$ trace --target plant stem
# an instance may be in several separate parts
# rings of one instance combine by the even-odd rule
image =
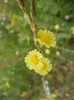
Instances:
[[[30,8],[31,16],[31,20],[28,14],[26,13],[28,17],[30,24],[31,27],[32,25],[32,30],[34,34],[34,43],[36,46],[39,52],[41,51],[41,50],[36,41],[35,40],[36,36],[37,38],[37,28],[35,20],[34,16],[35,18],[35,11],[34,0],[30,0]],[[16,0],[18,3],[20,7],[23,11],[25,13],[26,6],[25,5],[24,1],[22,0]],[[49,100],[48,97],[46,90],[46,85],[44,80],[44,76],[42,79],[43,84],[43,88],[46,94],[46,96],[47,100]],[[32,18],[32,23],[31,21]]]
[[[35,11],[34,0],[30,0],[30,9],[32,21],[33,27],[34,39],[34,43],[40,53],[41,50],[36,41],[35,42],[35,38],[37,37],[37,28],[35,20],[34,16],[35,18]]]
[[[44,91],[46,94],[46,100],[49,100],[49,97],[46,90],[46,85],[45,80],[43,75],[42,79],[43,83],[43,87]]]

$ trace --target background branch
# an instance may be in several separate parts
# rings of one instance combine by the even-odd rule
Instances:
[[[30,8],[31,12],[32,22],[34,22],[35,11],[34,0],[30,0],[30,4],[31,4]]]
[[[1,0],[1,8],[3,11],[4,7],[4,0]]]
[[[21,57],[14,56],[11,60],[7,61],[4,62],[0,67],[1,68],[3,68],[15,61],[20,60],[21,60],[26,56],[19,56]]]
[[[24,12],[26,8],[24,1],[22,0],[16,0],[18,3],[20,7]]]
[[[35,11],[34,0],[30,0],[30,9],[31,15],[33,26],[34,38],[36,38],[37,29],[34,17],[35,15]]]

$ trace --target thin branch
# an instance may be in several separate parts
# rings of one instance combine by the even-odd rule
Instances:
[[[46,91],[46,85],[44,79],[44,77],[42,77],[43,84],[44,88],[43,86],[45,93]]]
[[[31,12],[32,22],[34,22],[35,10],[34,4],[34,0],[30,0],[30,4],[31,4],[30,8]]]
[[[7,61],[4,62],[0,67],[1,68],[3,68],[15,61],[18,60],[20,60],[24,58],[26,56],[22,56],[20,57],[14,56],[11,60]]]
[[[30,9],[31,15],[33,26],[34,38],[36,38],[37,29],[34,17],[35,16],[34,12],[35,13],[34,0],[30,0]]]
[[[46,90],[46,85],[44,77],[42,77],[43,85],[44,93],[45,91],[47,100],[49,100],[49,97]]]
[[[33,30],[32,28],[34,35],[34,43],[37,48],[39,51],[40,53],[41,50],[36,41],[35,40],[36,36],[37,38],[37,28],[35,20],[34,16],[35,18],[35,11],[34,0],[30,0],[30,9],[32,21],[33,26]]]
[[[1,8],[3,11],[4,7],[4,0],[1,0]]]
[[[24,26],[16,22],[15,21],[9,13],[5,12],[1,14],[0,15],[0,16],[6,18],[10,21],[11,21],[11,24],[8,24],[9,28],[9,29],[14,26],[19,26],[24,28]],[[12,22],[15,22],[13,25]]]
[[[22,0],[16,0],[18,3],[20,7],[24,12],[26,8],[24,1]]]

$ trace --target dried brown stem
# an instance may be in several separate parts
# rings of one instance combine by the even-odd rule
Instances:
[[[1,8],[3,11],[4,7],[4,0],[1,0]]]
[[[34,16],[35,18],[35,11],[34,0],[30,0],[30,9],[32,21],[33,26],[33,30],[32,28],[34,35],[34,43],[37,48],[39,51],[40,52],[41,51],[40,48],[35,40],[35,39],[37,36],[37,28],[35,20]]]
[[[22,0],[16,0],[18,3],[20,7],[24,12],[26,8],[24,1]]]
[[[35,13],[34,15],[35,10],[33,9],[35,9],[34,4],[34,0],[30,0],[30,9],[31,15],[33,26],[34,38],[36,38],[37,29],[34,17]]]
[[[35,15],[35,9],[34,4],[34,0],[30,0],[30,5],[31,15],[33,26],[34,37],[35,39],[37,35],[36,32],[37,34],[37,29],[34,17]]]
[[[43,86],[45,93],[46,91],[46,85],[44,79],[44,77],[42,77],[43,84],[44,88]]]
[[[26,56],[22,56],[20,57],[14,56],[11,60],[7,61],[4,62],[0,67],[1,68],[3,68],[13,62],[17,60],[20,60],[24,58]]]
[[[30,4],[31,4],[30,8],[31,12],[32,22],[34,22],[34,18],[35,12],[34,1],[35,0],[30,0]]]
[[[45,94],[46,92],[46,97],[47,99],[45,100],[49,100],[49,97],[46,90],[46,85],[45,80],[43,75],[42,79],[43,83],[43,87]]]

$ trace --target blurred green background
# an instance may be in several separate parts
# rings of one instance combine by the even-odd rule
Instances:
[[[16,1],[17,0],[0,0],[0,100],[46,100],[45,95],[43,91],[43,87],[42,80],[41,81],[42,76],[38,75],[33,71],[30,71],[26,66],[25,61],[24,63],[24,58],[30,50],[32,50],[35,48],[33,40],[33,33],[27,20],[25,20],[25,16]],[[40,47],[42,48],[42,52],[44,56],[48,57],[53,65],[53,69],[45,78],[45,82],[48,83],[47,86],[50,96],[50,100],[74,100],[73,92],[74,81],[73,83],[74,77],[73,75],[74,71],[74,67],[73,69],[74,64],[73,59],[74,61],[74,0],[35,0],[35,20],[37,25],[37,29],[46,29],[50,30],[56,34],[56,36],[57,44],[55,48],[51,48],[48,50],[44,47]],[[31,12],[30,11],[30,1],[28,0],[24,0],[25,2],[27,13]]]

